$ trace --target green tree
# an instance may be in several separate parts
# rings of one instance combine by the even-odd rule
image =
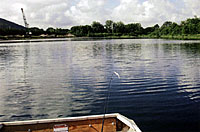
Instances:
[[[155,31],[157,28],[158,30],[160,26],[157,24],[155,24],[154,27]]]
[[[29,30],[32,34],[33,35],[40,35],[44,33],[44,30],[42,29],[37,28],[39,27],[31,27],[33,28],[29,28]]]
[[[151,33],[154,32],[154,27],[148,27],[144,29],[143,34],[145,34],[146,35]]]
[[[113,23],[115,23],[111,20],[108,20],[105,22],[105,26],[107,33],[112,33],[113,29]]]
[[[165,21],[161,27],[161,29],[164,28],[168,27],[172,25],[172,22],[170,21],[166,21],[166,23]]]
[[[125,26],[123,22],[119,21],[121,22],[117,22],[115,26],[115,31],[116,33],[120,33],[123,34],[125,30]]]
[[[152,27],[148,27],[143,30],[143,34],[148,35],[146,34],[150,34],[156,30],[159,30],[159,25],[157,24]]]
[[[200,33],[200,21],[197,25],[197,31],[199,35]]]
[[[181,27],[177,24],[172,26],[174,27],[173,28],[171,32],[172,35],[180,35],[181,33]]]
[[[199,19],[196,15],[194,18],[190,18],[185,21],[182,21],[180,27],[181,25],[182,30],[182,34],[198,34],[199,32],[198,25],[200,22],[200,17]]]
[[[89,34],[93,32],[92,27],[90,25],[87,25],[83,26],[74,26],[72,27],[70,32],[76,36],[80,37],[83,36],[89,36]]]
[[[55,34],[55,29],[51,27],[49,27],[48,29],[47,27],[46,33],[50,35]]]
[[[161,36],[162,35],[169,35],[171,32],[171,27],[173,23],[171,21],[168,21],[164,22],[160,29]]]
[[[125,33],[127,33],[131,35],[136,36],[142,34],[143,30],[143,29],[140,23],[133,23],[125,25]]]
[[[55,34],[58,35],[66,35],[69,31],[69,29],[65,29],[57,28],[55,30]]]
[[[99,22],[94,21],[92,24],[92,28],[94,33],[103,33],[104,31],[104,26]]]

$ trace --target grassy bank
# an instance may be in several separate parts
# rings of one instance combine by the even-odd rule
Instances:
[[[63,35],[59,35],[55,36],[56,35],[52,36],[43,36],[45,37],[39,36],[25,36],[15,35],[1,36],[0,34],[0,40],[19,40],[34,39],[43,39],[58,38],[69,38]]]
[[[159,36],[153,35],[133,35],[129,34],[113,33],[95,33],[87,35],[85,37],[105,38],[118,39],[141,39],[139,38],[144,39],[165,39],[180,40],[200,40],[200,34],[195,34],[187,35],[189,34],[181,35],[163,35]]]
[[[153,38],[168,39],[177,40],[200,40],[200,34],[197,34],[193,35],[166,35],[158,36],[148,35],[144,35],[138,36],[141,38],[148,38],[152,39]]]
[[[200,34],[196,34],[198,35],[170,35],[154,36],[146,35],[132,36],[128,35],[114,36],[115,35],[107,36],[93,36],[91,37],[99,38],[114,39],[164,39],[179,40],[200,40]]]
[[[82,38],[97,38],[114,39],[163,39],[180,40],[200,40],[200,34],[194,35],[164,35],[160,36],[146,35],[135,36],[125,35],[116,35],[100,34],[94,34],[96,35],[81,37]],[[44,37],[38,36],[25,36],[27,37],[22,36],[18,36],[14,35],[16,36],[0,36],[0,40],[19,40],[36,39],[42,39],[59,38],[70,38],[65,36],[60,35],[54,36],[48,36]]]

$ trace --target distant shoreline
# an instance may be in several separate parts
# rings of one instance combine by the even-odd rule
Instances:
[[[0,39],[0,43],[19,43],[36,42],[44,42],[61,41],[68,41],[75,40],[73,41],[79,40],[83,40],[100,39],[161,39],[178,40],[200,40],[200,35],[194,35],[176,36],[162,36],[158,37],[154,36],[142,35],[144,36],[115,36],[99,37],[44,37],[36,36],[27,38],[17,37],[10,37],[7,39]]]
[[[0,44],[3,43],[21,43],[36,42],[45,42],[60,41],[70,41],[70,38],[36,38],[38,39],[32,38],[18,39],[14,38],[16,39],[2,40],[0,40]]]

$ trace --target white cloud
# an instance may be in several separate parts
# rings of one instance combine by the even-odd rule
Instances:
[[[186,14],[190,17],[195,16],[193,15],[198,15],[196,16],[200,15],[200,0],[183,0],[185,4],[185,9],[183,9],[183,12]]]
[[[179,22],[195,15],[200,16],[200,10],[199,6],[200,4],[200,0],[47,0],[11,0],[1,0],[0,17],[13,21],[19,24],[23,25],[23,21],[21,12],[20,8],[24,8],[28,23],[32,26],[38,26],[36,27],[46,28],[50,26],[56,27],[69,28],[69,26],[90,24],[94,21],[98,21],[103,24],[107,19],[111,19],[115,21],[122,21],[125,23],[140,22],[144,26],[152,26],[157,23],[161,25],[167,20]]]
[[[106,3],[106,0],[100,0],[102,1],[96,0],[92,0],[94,1],[88,0],[80,0],[77,4],[77,5],[71,7],[69,11],[68,9],[65,13],[65,15],[73,20],[76,25],[81,25],[90,24],[94,21],[97,21],[104,22],[108,16],[109,10],[104,8]]]
[[[70,8],[72,2],[69,0],[47,0],[49,1],[43,0],[27,0],[23,1],[19,0],[13,0],[12,2],[5,0],[1,0],[4,2],[2,3],[1,4],[3,9],[1,10],[0,11],[0,17],[13,21],[19,24],[23,25],[23,20],[21,10],[21,8],[25,8],[24,9],[27,20],[30,25],[31,26],[35,26],[39,27],[46,28],[50,26],[57,27],[66,27],[71,24],[71,20],[70,20],[65,16],[64,12]]]
[[[138,0],[132,0],[124,1],[126,0],[121,0],[121,4],[119,6],[115,8],[113,13],[114,19],[123,21],[127,23],[134,22],[140,22],[142,25],[147,26],[152,26],[157,23],[161,25],[164,22],[169,20],[170,21],[178,21],[178,20],[182,14],[180,9],[176,4],[178,3],[168,1],[166,0],[150,0],[141,2]]]

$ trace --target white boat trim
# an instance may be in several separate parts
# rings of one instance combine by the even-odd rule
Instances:
[[[136,131],[137,132],[141,132],[141,131],[133,120],[131,120],[126,117],[122,115],[117,113],[117,119],[121,121],[132,129]]]
[[[69,121],[77,121],[93,119],[100,119],[104,118],[104,115],[89,115],[91,116],[87,116],[73,117],[62,118],[50,119],[42,119],[38,120],[22,121],[6,122],[4,122],[0,123],[0,130],[5,124],[5,126],[16,125],[26,125],[31,124],[48,123],[58,122]],[[139,129],[134,121],[129,119],[126,117],[118,113],[113,113],[115,114],[107,114],[106,113],[105,118],[112,118],[112,117],[116,118],[132,129],[132,130],[137,132],[141,132],[141,130]]]

